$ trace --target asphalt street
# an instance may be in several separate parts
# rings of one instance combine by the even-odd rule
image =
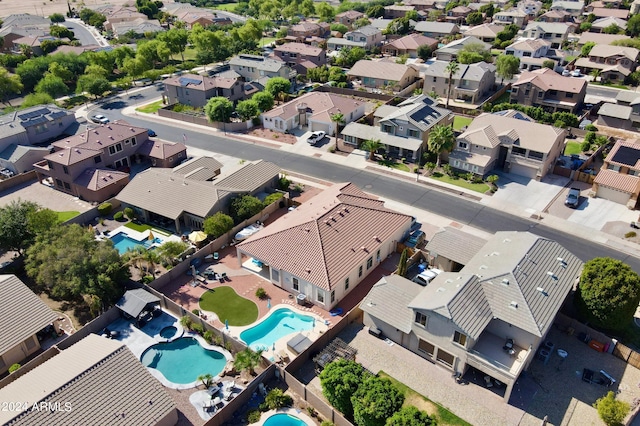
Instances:
[[[122,108],[135,105],[158,97],[162,91],[161,86],[153,86],[136,93],[136,98],[131,99],[125,93],[119,98],[113,98],[91,108],[88,115],[102,113],[112,120],[124,119],[132,124],[144,127],[152,127],[160,137],[167,140],[182,141],[185,134],[187,138],[185,145],[247,160],[263,159],[274,163],[289,171],[333,182],[353,182],[367,192],[440,215],[461,223],[492,233],[499,231],[528,231],[544,237],[556,240],[584,261],[597,257],[606,256],[619,259],[630,265],[636,271],[640,271],[640,259],[606,246],[592,242],[572,233],[569,224],[567,230],[563,232],[540,224],[531,220],[506,213],[459,196],[431,189],[412,182],[399,180],[395,178],[345,166],[260,145],[228,138],[223,135],[202,133],[189,129],[129,116],[125,117],[121,113]]]
[[[79,23],[68,20],[64,22],[63,21],[63,25],[73,31],[75,36],[78,40],[82,46],[93,45],[99,45],[99,44],[95,37],[91,34],[89,30]]]

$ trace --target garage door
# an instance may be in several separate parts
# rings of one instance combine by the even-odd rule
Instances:
[[[538,168],[528,167],[524,165],[516,164],[511,163],[511,167],[509,172],[513,174],[515,174],[533,179],[535,179],[537,174]]]
[[[327,134],[334,135],[329,131],[330,129],[330,125],[326,123],[311,122],[310,125],[311,129],[309,130],[314,131],[323,131],[327,133]]]
[[[602,198],[624,205],[626,205],[630,198],[631,194],[627,193],[611,188],[600,186],[599,185],[597,193],[597,197]]]

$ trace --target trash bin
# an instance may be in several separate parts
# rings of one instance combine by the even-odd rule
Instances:
[[[306,301],[306,295],[302,293],[301,293],[297,295],[297,303],[300,305],[305,305]]]

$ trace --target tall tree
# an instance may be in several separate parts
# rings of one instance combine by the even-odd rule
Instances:
[[[260,364],[263,350],[254,351],[249,348],[242,351],[237,353],[234,362],[234,367],[237,371],[241,371],[248,370],[249,374],[254,375],[255,373],[255,368]]]
[[[274,96],[269,93],[264,91],[260,92],[254,94],[251,99],[255,101],[258,105],[259,110],[262,112],[268,111],[273,108],[274,102]]]
[[[186,29],[172,28],[166,31],[158,33],[157,39],[166,43],[172,55],[180,53],[181,57],[183,63],[184,61],[184,52],[186,49],[188,42],[188,33]]]
[[[214,239],[220,237],[233,228],[234,224],[232,217],[221,212],[218,212],[213,215],[205,218],[203,224],[203,229],[206,234],[214,238]]]
[[[20,254],[32,243],[36,235],[29,223],[29,217],[39,209],[39,206],[35,203],[28,201],[17,200],[4,207],[0,208],[0,248],[7,250],[16,251]]]
[[[428,142],[428,147],[431,152],[437,154],[436,168],[441,166],[441,153],[448,152],[453,148],[455,141],[455,136],[451,126],[441,125],[435,125],[429,133]]]
[[[39,81],[34,90],[38,93],[45,93],[49,95],[53,98],[57,98],[57,97],[68,93],[69,89],[62,79],[50,73],[46,73],[44,77]]]
[[[379,149],[383,148],[386,146],[378,139],[371,139],[364,141],[361,146],[361,149],[365,150],[369,152],[369,160],[374,161],[375,161],[375,157],[376,153]]]
[[[330,404],[341,412],[348,418],[353,417],[353,408],[352,397],[362,384],[367,374],[366,370],[358,362],[342,359],[328,363],[320,374],[320,381],[323,395],[326,397]]]
[[[603,421],[607,426],[615,426],[620,425],[630,411],[630,407],[629,403],[620,400],[616,400],[616,395],[613,391],[609,391],[606,395],[598,399],[593,405],[596,408],[599,415]]]
[[[233,112],[233,103],[228,99],[224,97],[214,97],[209,99],[204,109],[207,117],[209,121],[214,122],[221,122],[225,123],[228,122],[232,112]]]
[[[0,66],[0,98],[3,103],[10,104],[8,97],[15,94],[18,94],[22,91],[23,87],[20,76],[19,75],[11,74],[4,68]]]
[[[448,86],[446,104],[446,108],[448,108],[450,99],[451,91],[454,75],[458,72],[460,68],[459,64],[455,61],[451,61],[446,67],[445,70],[448,74]]]
[[[353,417],[356,425],[361,426],[384,426],[387,419],[392,417],[401,407],[404,401],[404,395],[388,379],[372,376],[365,379],[362,384],[351,398],[353,406]]]
[[[249,99],[238,102],[236,107],[236,111],[242,120],[247,121],[245,120],[250,120],[258,116],[260,112],[260,110],[257,102],[253,100]]]
[[[345,119],[343,114],[340,112],[339,112],[332,114],[330,117],[331,121],[335,123],[336,124],[335,131],[336,150],[339,150],[338,141],[338,137],[339,129],[340,125],[345,123]]]
[[[170,264],[175,264],[176,258],[182,254],[188,247],[187,243],[180,241],[166,241],[156,249],[161,259],[166,262]]]
[[[509,80],[519,71],[520,65],[520,59],[513,55],[502,54],[497,57],[496,62],[496,72],[502,79],[501,85],[503,83],[505,78]]]
[[[279,98],[283,99],[288,94],[291,89],[291,83],[288,79],[281,77],[275,77],[268,80],[265,86],[265,91],[271,94],[274,98],[278,99]]]

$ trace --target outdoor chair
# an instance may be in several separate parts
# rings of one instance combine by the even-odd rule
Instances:
[[[487,375],[485,376],[484,377],[485,385],[488,389],[489,388],[493,387],[493,382],[492,384],[491,377]]]
[[[226,280],[230,281],[230,279],[228,277],[226,272],[222,272],[224,273],[221,273],[221,281],[225,281]]]
[[[213,260],[215,261],[219,260],[219,254],[218,252],[214,252],[213,255]]]

